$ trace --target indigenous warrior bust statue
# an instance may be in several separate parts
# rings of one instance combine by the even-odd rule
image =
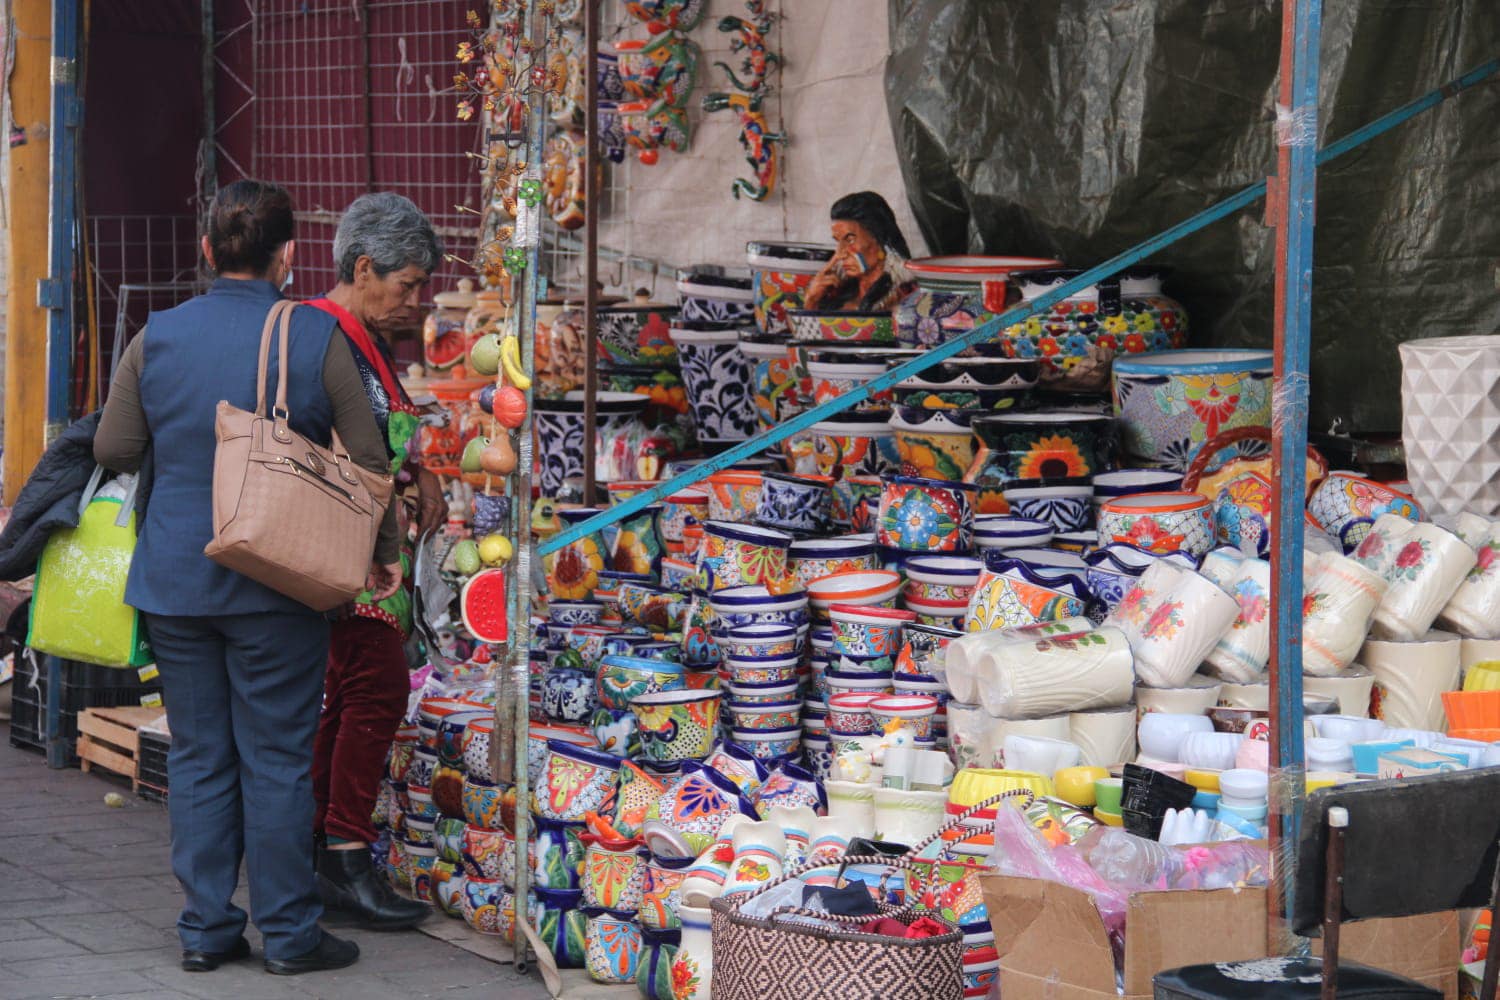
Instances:
[[[844,196],[834,203],[830,212],[832,235],[838,250],[811,283],[806,294],[805,309],[825,311],[889,311],[914,287],[905,271],[904,262],[910,257],[910,250],[889,205],[880,194],[867,191]]]

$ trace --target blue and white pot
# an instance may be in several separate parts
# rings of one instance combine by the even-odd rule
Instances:
[[[717,441],[734,441],[746,439],[758,430],[750,363],[739,347],[739,328],[731,324],[709,324],[703,329],[672,328],[669,334],[677,349],[695,425],[701,438]]]
[[[1270,351],[1201,349],[1171,351],[1116,360],[1113,372],[1114,410],[1121,427],[1123,450],[1138,459],[1179,471],[1186,470],[1203,444],[1225,432],[1250,427],[1270,427],[1274,357]]]

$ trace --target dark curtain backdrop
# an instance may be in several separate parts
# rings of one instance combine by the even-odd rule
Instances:
[[[886,74],[887,99],[909,196],[933,252],[986,252],[1056,256],[1075,266],[1096,263],[1266,175],[1274,166],[1274,122],[1281,21],[1280,4],[1260,0],[890,0],[892,51]],[[1398,342],[1417,337],[1495,332],[1500,326],[1500,86],[1491,80],[1320,170],[1314,276],[1312,430],[1392,431],[1400,422]],[[1341,0],[1324,4],[1319,144],[1343,135],[1500,53],[1500,4],[1492,0]],[[1168,289],[1190,309],[1194,345],[1271,346],[1272,232],[1262,225],[1263,202],[1163,252],[1156,260],[1171,267]]]

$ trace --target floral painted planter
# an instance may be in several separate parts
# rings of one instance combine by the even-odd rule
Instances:
[[[1101,543],[1122,542],[1155,554],[1165,554],[1180,550],[1199,558],[1207,553],[1214,545],[1213,505],[1207,498],[1195,493],[1179,492],[1133,494],[1104,504],[1099,510],[1099,538]]]
[[[805,293],[813,278],[834,254],[833,248],[824,245],[768,242],[750,242],[746,248],[748,265],[752,268],[756,325],[762,333],[785,335],[790,329],[788,311],[802,308]]]
[[[630,707],[636,716],[645,759],[655,761],[700,760],[711,752],[720,714],[720,693],[712,690],[681,690],[642,695],[632,700]]]
[[[1008,513],[1008,507],[1000,496],[1013,480],[1061,479],[1091,476],[1107,470],[1114,445],[1113,421],[1106,415],[1068,411],[1045,411],[977,417],[971,421],[971,429],[981,445],[964,479],[980,487],[979,514]]]
[[[794,361],[784,340],[740,333],[739,348],[751,365],[750,377],[759,430],[765,431],[803,411],[799,396]]]
[[[935,552],[959,552],[968,550],[972,534],[973,500],[976,488],[968,483],[901,476],[892,476],[884,478],[876,530],[876,544],[908,551]]]
[[[987,569],[981,575],[970,600],[964,622],[965,631],[976,632],[1021,627],[1083,615],[1086,604],[1086,595],[1076,583],[1045,580],[1023,565],[1015,564],[1002,573]]]
[[[961,480],[973,464],[976,453],[975,439],[968,421],[954,416],[976,412],[951,409],[928,409],[900,406],[889,421],[894,437],[902,475],[945,480]]]
[[[649,303],[624,303],[619,305],[603,307],[596,311],[598,338],[598,360],[616,365],[658,367],[669,367],[677,363],[677,349],[669,336],[670,326],[677,318],[679,307]]]
[[[742,440],[754,433],[757,425],[754,392],[749,362],[739,348],[739,332],[733,327],[716,329],[670,329],[670,336],[677,349],[695,426],[700,438],[719,441]]]
[[[1385,513],[1394,514],[1413,522],[1425,520],[1423,508],[1414,498],[1385,485],[1362,477],[1353,472],[1335,471],[1328,475],[1313,493],[1308,503],[1307,512],[1320,527],[1343,546],[1346,553],[1354,552],[1368,535],[1375,520]]]
[[[968,256],[947,256],[914,259],[906,263],[919,288],[899,303],[894,313],[897,340],[904,345],[927,348],[946,342],[988,321],[1004,311],[1008,290],[1007,278],[1011,273],[1059,266],[1059,261],[1039,258]]]
[[[644,694],[683,689],[686,685],[683,666],[663,660],[623,655],[609,655],[602,658],[596,680],[599,704],[604,708],[614,710],[627,710],[632,700]]]
[[[763,473],[761,491],[756,510],[756,522],[760,525],[800,535],[825,534],[830,529],[832,514],[832,478],[825,476],[802,476],[771,472]]]
[[[889,312],[792,310],[788,314],[791,336],[798,341],[894,346],[896,342],[892,317]]]
[[[754,297],[751,279],[733,277],[707,271],[681,270],[677,275],[676,285],[680,302],[679,321],[684,324],[711,323],[733,323],[743,328],[754,324]]]
[[[1008,410],[1020,403],[1037,383],[1041,368],[1041,360],[1014,358],[960,358],[932,364],[915,377],[902,380],[896,387],[898,400],[904,404],[934,409],[961,409]]]
[[[853,414],[816,423],[811,428],[816,469],[817,473],[841,480],[856,476],[877,476],[899,468],[899,456],[895,445],[893,429],[888,424],[888,410],[865,414]]]
[[[787,552],[793,538],[786,532],[749,524],[740,524],[710,520],[704,524],[705,536],[698,564],[698,570],[705,589],[710,593],[721,590],[749,585],[781,586],[787,578]]]
[[[1086,476],[1055,479],[1012,479],[1001,493],[1011,513],[1018,518],[1046,522],[1054,531],[1054,536],[1088,530],[1094,523],[1093,489],[1091,481]]]
[[[789,568],[796,578],[798,585],[805,588],[814,581],[834,573],[878,569],[874,541],[867,538],[836,537],[832,538],[813,538],[794,541],[788,549]]]
[[[882,359],[831,351],[812,351],[807,364],[809,405],[814,406],[829,402],[853,391],[886,372],[886,364]],[[887,409],[894,400],[892,390],[885,390],[871,395],[844,412],[867,412]]]
[[[1121,425],[1124,451],[1144,461],[1180,471],[1186,470],[1202,445],[1226,431],[1271,425],[1272,352],[1255,350],[1179,350],[1137,358],[1121,359],[1114,364],[1114,408]]]

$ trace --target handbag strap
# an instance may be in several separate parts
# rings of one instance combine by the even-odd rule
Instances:
[[[295,305],[292,301],[283,299],[273,304],[265,320],[259,346],[257,377],[257,403],[255,412],[258,417],[266,416],[266,394],[265,390],[272,334],[280,321],[278,356],[279,360],[278,383],[272,415],[279,421],[284,422],[290,417],[286,410],[288,345],[290,318]]]

